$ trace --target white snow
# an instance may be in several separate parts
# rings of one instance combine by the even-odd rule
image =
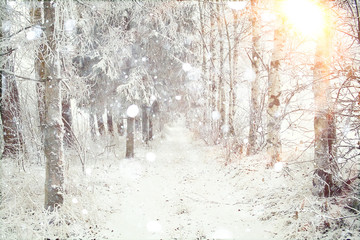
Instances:
[[[139,109],[137,105],[130,105],[127,110],[127,116],[133,118],[134,118],[138,115],[139,111]]]
[[[160,232],[162,231],[162,227],[160,223],[157,221],[151,221],[147,223],[146,227],[148,231],[153,233]]]
[[[37,25],[33,27],[26,33],[26,39],[30,41],[35,40],[41,37],[42,31],[41,27]]]
[[[237,11],[245,9],[246,5],[247,5],[247,1],[228,1],[227,4],[228,7],[234,10],[238,10]]]
[[[278,162],[274,164],[274,169],[276,172],[280,172],[283,168],[283,163],[282,162]]]
[[[18,173],[16,162],[5,160],[3,174],[4,188],[11,193],[5,197],[5,208],[0,209],[2,225],[7,235],[6,239],[24,239],[22,226],[26,228],[26,239],[37,239],[45,232],[50,232],[62,239],[69,233],[77,239],[171,239],[254,239],[258,240],[279,239],[340,239],[343,233],[341,228],[334,227],[328,232],[333,235],[325,235],[316,229],[324,220],[326,216],[336,219],[345,212],[335,204],[326,203],[331,212],[320,212],[325,200],[312,196],[310,192],[311,187],[312,171],[306,167],[306,162],[296,165],[290,165],[284,170],[285,163],[279,162],[271,169],[266,169],[266,153],[250,157],[235,155],[229,160],[225,160],[226,150],[222,144],[215,145],[207,145],[186,128],[184,118],[173,124],[165,125],[161,137],[155,139],[148,145],[136,145],[135,158],[122,160],[123,152],[109,152],[101,154],[90,154],[94,149],[90,148],[85,170],[91,169],[91,178],[83,176],[78,158],[77,165],[71,165],[67,174],[67,183],[64,206],[60,211],[48,216],[42,209],[43,195],[38,193],[43,191],[44,169],[38,166],[38,171]],[[25,184],[8,184],[14,173],[23,177]],[[351,231],[355,240],[358,235],[355,230],[358,225],[352,218],[343,220],[355,225]],[[59,219],[59,226],[44,224],[50,219]],[[14,201],[14,195],[19,197],[19,193],[25,196],[23,201]],[[23,211],[33,209],[29,213]],[[124,146],[122,141],[118,146]]]
[[[156,159],[156,154],[152,152],[148,152],[147,154],[146,152],[146,160],[150,162],[154,162]]]
[[[176,98],[175,99],[179,101],[182,99],[182,96],[178,95],[174,97]]]

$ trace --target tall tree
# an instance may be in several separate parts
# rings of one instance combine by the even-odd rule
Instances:
[[[63,141],[63,121],[62,123],[61,91],[60,68],[58,58],[58,54],[56,50],[56,39],[55,25],[56,21],[55,17],[55,7],[56,1],[44,1],[43,3],[45,24],[44,22],[44,32],[46,39],[46,45],[43,45],[46,49],[44,73],[45,81],[44,95],[45,99],[45,110],[44,133],[44,151],[46,159],[45,201],[45,209],[52,211],[63,204],[64,182],[64,164]]]
[[[1,58],[1,68],[3,69],[1,72],[1,118],[3,126],[4,146],[4,154],[16,154],[21,148],[23,141],[21,130],[20,108],[18,87],[14,75],[14,49],[6,47],[2,49]],[[1,31],[2,35],[2,39],[10,37],[10,33],[11,27],[3,23]],[[4,10],[5,10],[3,14],[8,13],[7,5],[7,1],[4,1],[2,4]]]
[[[222,13],[220,4],[216,4],[217,26],[218,30],[219,48],[219,61],[218,82],[218,98],[217,109],[219,109],[220,115],[219,129],[220,135],[221,137],[223,134],[223,130],[225,130],[224,126],[226,119],[225,121],[226,112],[225,114],[226,105],[225,92],[224,65],[225,61],[224,56],[224,35],[223,31],[224,25],[223,20],[223,11]],[[219,3],[223,1],[219,0]]]
[[[261,110],[259,100],[260,93],[259,92],[259,86],[261,66],[260,45],[261,28],[260,21],[260,17],[258,12],[259,4],[259,0],[251,0],[251,13],[252,35],[252,56],[251,60],[252,64],[252,68],[255,76],[251,83],[251,91],[250,114],[250,125],[248,141],[247,155],[251,155],[256,153],[257,149],[257,139],[258,131],[260,126],[260,122]]]
[[[314,70],[313,72],[314,80],[313,87],[315,107],[314,127],[315,135],[314,149],[316,169],[314,174],[313,183],[314,187],[313,192],[315,195],[328,197],[332,195],[335,186],[334,183],[333,178],[337,170],[335,159],[335,150],[334,146],[335,138],[335,124],[331,101],[330,86],[330,56],[331,34],[329,24],[330,24],[328,12],[325,17],[327,25],[322,31],[317,41],[317,46],[315,56]]]
[[[284,41],[285,43],[284,35],[285,31],[284,26],[284,21],[283,17],[278,14],[276,19],[274,35],[274,45],[270,65],[270,69],[268,77],[268,95],[267,118],[267,150],[269,155],[271,159],[271,165],[279,161],[280,161],[281,147],[280,133],[281,125],[281,115],[280,111],[281,95],[281,83],[280,76],[281,64],[284,57]],[[275,12],[279,12],[279,0],[275,0]]]
[[[127,127],[126,144],[126,153],[125,157],[128,158],[133,158],[134,156],[134,140],[135,122],[135,118],[128,116],[127,119]]]

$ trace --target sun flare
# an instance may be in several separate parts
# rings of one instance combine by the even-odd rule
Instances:
[[[281,7],[281,13],[287,21],[295,30],[308,37],[316,37],[321,33],[325,26],[325,14],[323,9],[313,0],[283,0]]]

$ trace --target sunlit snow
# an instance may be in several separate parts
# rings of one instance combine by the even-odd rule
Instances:
[[[146,160],[150,162],[154,162],[156,160],[156,156],[155,153],[151,152],[148,152],[146,155]]]
[[[139,112],[139,109],[137,105],[133,105],[129,106],[126,113],[127,113],[127,116],[133,118],[137,116]]]
[[[217,239],[232,239],[233,237],[233,236],[232,232],[227,229],[223,228],[218,228],[220,229],[215,230],[214,235],[213,233],[212,238]]]
[[[143,171],[143,167],[142,166],[139,162],[135,161],[132,159],[123,159],[121,163],[120,164],[120,175],[125,178],[131,180],[137,179],[138,178],[142,175]]]
[[[153,233],[157,233],[162,231],[162,227],[160,223],[157,221],[151,221],[147,223],[146,227],[148,231]]]
[[[283,162],[278,162],[274,164],[274,171],[279,172],[283,169]]]
[[[92,169],[90,168],[86,168],[85,172],[87,176],[88,175],[91,175],[92,171]]]

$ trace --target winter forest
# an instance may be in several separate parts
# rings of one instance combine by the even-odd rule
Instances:
[[[0,67],[1,81],[0,114],[0,239],[345,239],[360,239],[360,5],[358,0],[248,0],[228,1],[218,0],[168,1],[0,0]]]

